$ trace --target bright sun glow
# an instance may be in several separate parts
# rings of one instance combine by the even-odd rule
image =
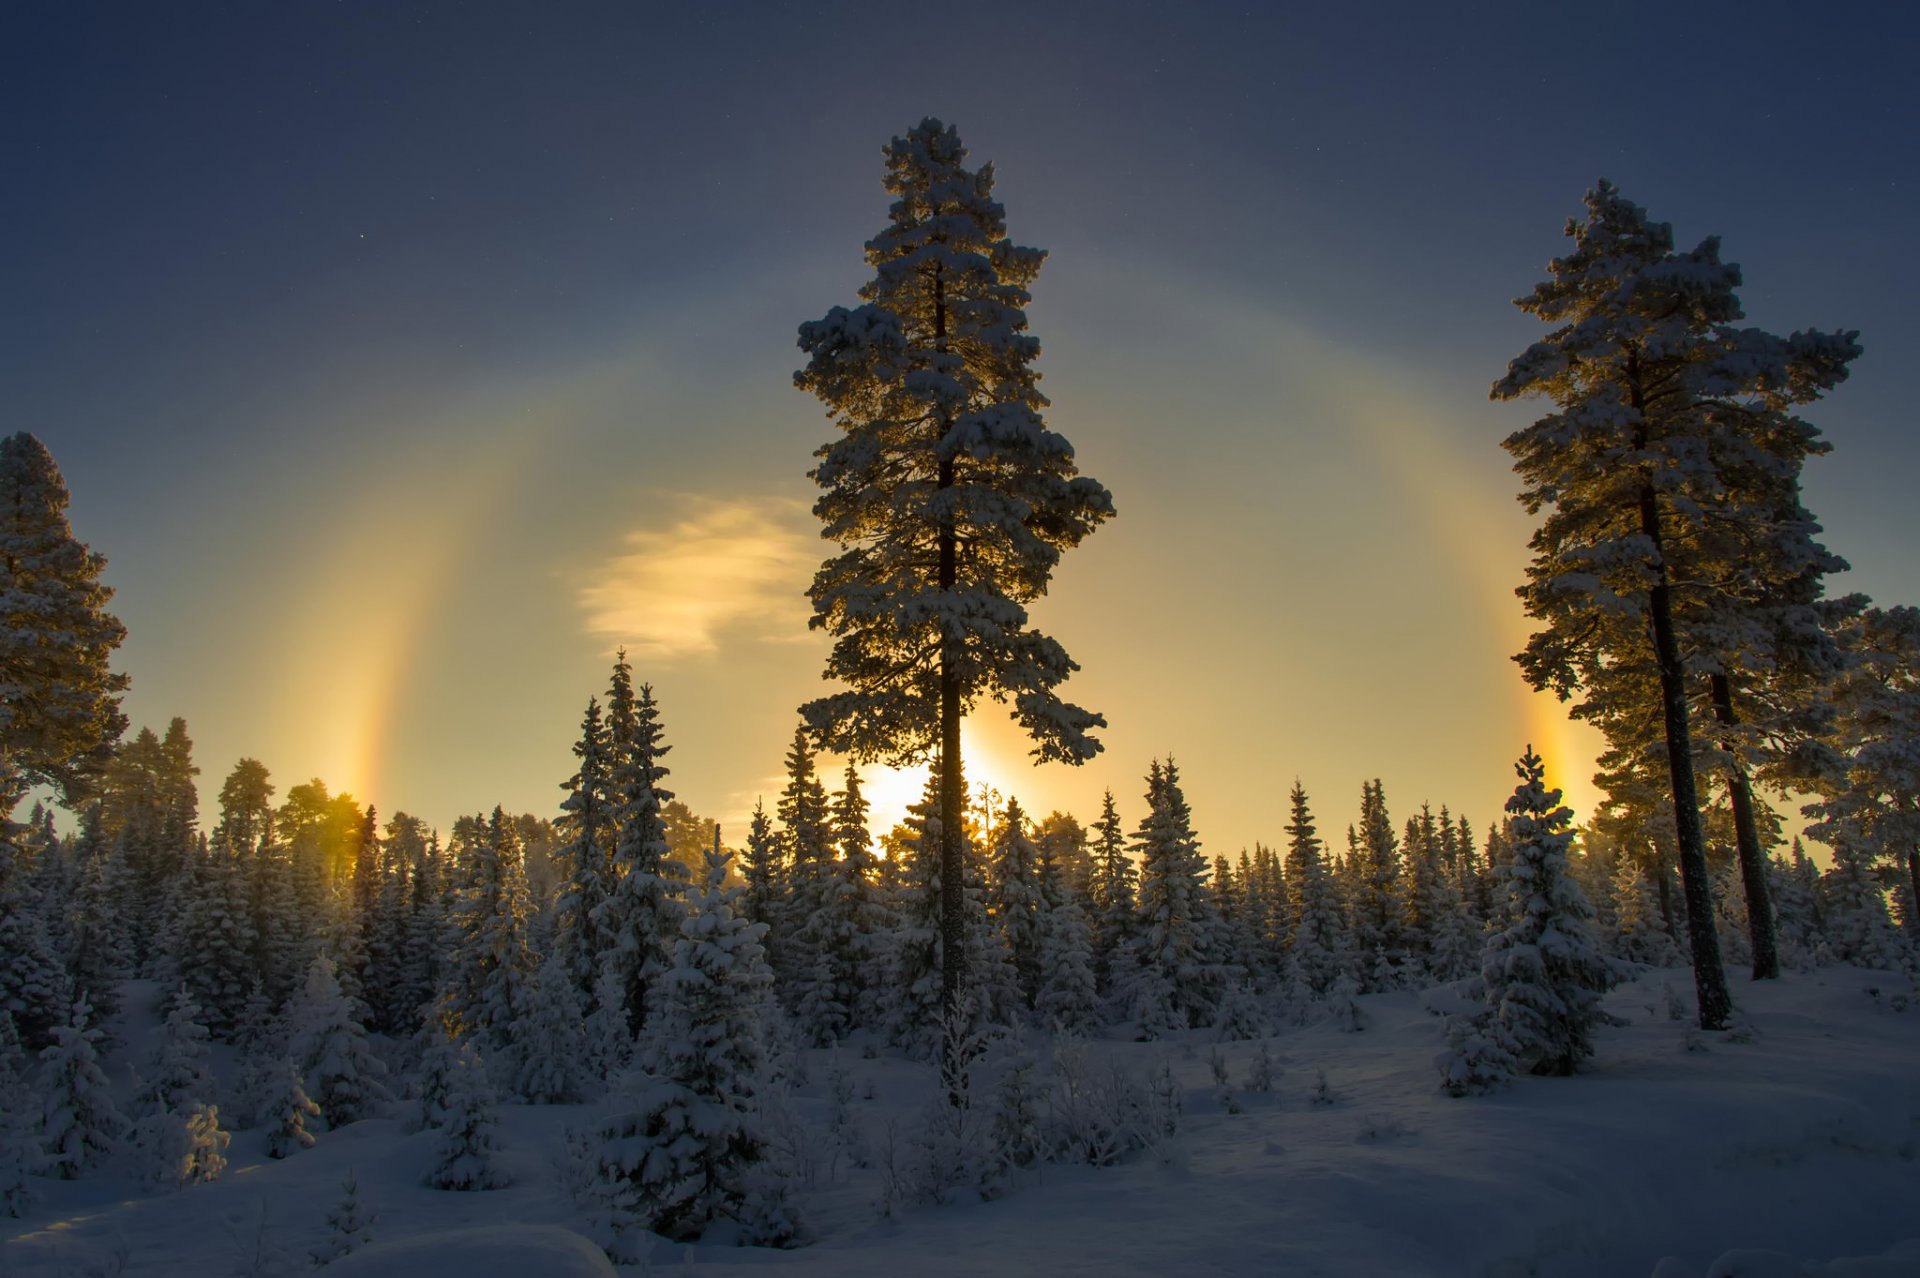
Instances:
[[[870,806],[869,827],[876,841],[906,817],[908,808],[924,796],[930,769],[926,765],[904,768],[875,764],[860,768],[861,783]],[[1007,767],[998,748],[986,739],[991,733],[976,718],[968,718],[962,725],[962,758],[965,769],[970,804],[978,804],[984,788],[993,790],[999,796],[993,801],[996,815],[1010,792],[1010,778],[1017,777],[1021,770]]]

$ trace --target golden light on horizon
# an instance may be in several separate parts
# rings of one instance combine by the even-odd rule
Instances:
[[[877,847],[880,838],[908,816],[908,809],[924,797],[929,776],[930,764],[905,768],[874,763],[858,769],[864,794],[870,806],[868,826]],[[977,713],[963,721],[961,752],[970,805],[977,803],[989,790],[998,796],[993,802],[996,819],[1008,796],[1018,797],[1020,770],[1007,766],[997,742],[989,741],[990,731]],[[825,778],[831,786],[833,777]]]

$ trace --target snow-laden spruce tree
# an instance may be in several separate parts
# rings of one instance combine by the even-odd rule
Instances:
[[[843,435],[819,449],[812,475],[823,491],[814,509],[841,553],[823,563],[811,589],[815,626],[835,639],[825,673],[847,687],[801,708],[822,746],[862,759],[908,764],[936,758],[940,769],[945,1003],[951,1004],[965,980],[964,847],[961,718],[982,696],[1008,701],[1042,758],[1082,763],[1100,748],[1091,734],[1104,720],[1061,699],[1056,689],[1076,667],[1059,643],[1030,628],[1026,606],[1045,592],[1057,559],[1114,512],[1106,489],[1078,473],[1071,444],[1046,426],[1025,307],[1044,254],[1010,242],[990,165],[972,170],[953,127],[928,118],[885,147],[889,224],[866,244],[873,275],[854,310],[837,307],[799,330],[808,362],[795,383],[818,396]]]
[[[1064,900],[1043,916],[1040,943],[1041,981],[1034,1006],[1042,1025],[1083,1031],[1096,1023],[1101,1003],[1094,969],[1092,932],[1080,894],[1068,891]]]
[[[1395,837],[1385,801],[1383,784],[1377,780],[1364,782],[1357,836],[1360,859],[1352,901],[1352,949],[1368,961],[1364,984],[1368,990],[1393,988],[1410,957],[1405,933],[1410,926],[1417,931],[1421,922],[1403,883],[1403,870],[1399,842]]]
[[[0,1215],[22,1217],[39,1198],[30,1178],[44,1170],[45,1157],[40,1148],[39,1115],[26,1085],[27,1056],[11,1017],[0,1010]]]
[[[312,1253],[313,1262],[323,1267],[350,1254],[372,1240],[372,1228],[378,1218],[369,1213],[361,1199],[357,1177],[350,1167],[341,1185],[342,1197],[327,1214],[328,1236]]]
[[[231,1138],[221,1127],[215,1100],[219,1092],[210,1067],[209,1031],[201,1022],[201,1011],[185,984],[171,998],[162,1038],[144,1072],[141,1091],[142,1110],[135,1128],[136,1141],[147,1156],[149,1175],[159,1184],[178,1186],[194,1181],[215,1180],[226,1165],[225,1152]]]
[[[561,806],[563,814],[557,825],[567,839],[560,856],[565,874],[555,906],[555,950],[573,982],[577,999],[590,999],[599,972],[600,956],[611,947],[611,938],[601,934],[595,912],[610,894],[612,879],[611,840],[611,744],[598,701],[590,697],[579,740],[573,748],[579,762],[575,774],[562,786],[569,794]]]
[[[1497,400],[1544,395],[1558,409],[1504,441],[1523,483],[1522,503],[1542,518],[1521,599],[1540,627],[1518,659],[1532,686],[1583,699],[1575,713],[1595,720],[1618,749],[1633,717],[1608,712],[1608,696],[1639,681],[1657,690],[1701,1026],[1721,1029],[1733,1010],[1717,947],[1695,769],[1689,686],[1738,667],[1755,644],[1756,600],[1805,573],[1817,525],[1782,494],[1795,487],[1801,459],[1823,449],[1815,430],[1786,411],[1838,383],[1859,349],[1851,334],[1797,333],[1788,339],[1737,327],[1739,268],[1721,261],[1716,238],[1676,253],[1672,233],[1604,181],[1586,196],[1587,217],[1567,225],[1574,250],[1549,264],[1550,277],[1516,304],[1556,328],[1515,360],[1491,393]]]
[[[225,1040],[232,1040],[256,971],[254,924],[248,896],[245,866],[231,849],[216,842],[200,857],[199,890],[187,901],[183,945],[177,963],[179,974],[201,1008],[209,1029]]]
[[[1658,967],[1671,966],[1679,961],[1679,956],[1665,927],[1653,887],[1639,864],[1632,856],[1623,852],[1618,855],[1610,883],[1614,906],[1614,919],[1611,947],[1614,957],[1626,962]]]
[[[562,1104],[579,1100],[585,1087],[588,1056],[584,1024],[571,975],[562,956],[555,953],[536,973],[529,989],[529,1009],[511,1025],[512,1055],[519,1068],[515,1092],[530,1104]]]
[[[1125,952],[1135,934],[1137,894],[1137,869],[1127,853],[1125,835],[1110,788],[1103,792],[1101,817],[1093,823],[1091,901],[1096,979],[1103,994],[1111,992],[1115,955]]]
[[[645,1228],[674,1239],[698,1239],[725,1224],[742,1243],[777,1245],[792,1241],[798,1232],[767,1165],[760,1115],[766,1061],[761,1018],[771,980],[759,939],[766,929],[735,912],[740,890],[726,883],[729,854],[716,849],[707,853],[704,882],[690,894],[669,969],[651,986],[652,1005],[642,1037],[641,1072],[627,1108],[602,1127],[601,1176],[625,1186]]]
[[[534,961],[528,938],[529,893],[518,835],[500,807],[496,805],[487,823],[484,836],[476,840],[465,861],[466,881],[457,892],[451,920],[453,937],[445,962],[445,978],[440,998],[441,1013],[451,1018],[463,1037],[473,1037],[489,1055],[505,1058],[510,1051],[513,1023],[529,1011],[528,992]]]
[[[1285,830],[1289,837],[1285,876],[1288,892],[1288,957],[1294,983],[1307,995],[1318,1000],[1327,997],[1347,966],[1346,932],[1336,888],[1303,786],[1297,780],[1291,793],[1291,818]]]
[[[1135,984],[1134,1016],[1144,1032],[1211,1024],[1228,986],[1239,977],[1227,960],[1225,935],[1207,880],[1209,866],[1195,834],[1175,763],[1154,761],[1148,777],[1148,811],[1133,839],[1140,863],[1134,942],[1129,951],[1127,980]],[[1171,996],[1171,1020],[1167,1023],[1160,1001],[1164,994]]]
[[[613,977],[605,992],[618,992],[631,1035],[637,1033],[647,1012],[647,992],[669,964],[667,956],[684,910],[685,868],[672,859],[662,809],[675,796],[661,784],[670,771],[660,760],[672,748],[663,742],[663,728],[650,685],[641,685],[630,727],[616,734],[613,783],[619,833],[612,857],[613,884],[607,899],[594,909],[594,925],[611,945],[601,956],[601,973]],[[618,740],[621,735],[629,736],[623,747]]]
[[[101,1032],[89,1025],[90,1008],[83,993],[74,1003],[68,1023],[52,1029],[52,1043],[42,1051],[37,1084],[41,1100],[41,1140],[48,1170],[63,1179],[76,1179],[117,1149],[130,1131],[128,1121],[115,1104],[96,1049]]]
[[[268,1157],[278,1160],[314,1145],[316,1139],[310,1128],[312,1121],[321,1118],[320,1109],[308,1095],[299,1065],[291,1058],[282,1058],[274,1072],[273,1081],[262,1109],[263,1123],[267,1132],[265,1151]]]
[[[894,924],[886,941],[885,973],[877,1012],[891,1040],[917,1054],[930,1052],[940,1019],[943,963],[941,853],[938,777],[930,777],[921,801],[909,807],[904,823],[906,837],[894,845],[893,854],[904,862],[892,909]]]
[[[498,1102],[485,1063],[468,1038],[444,1040],[450,1057],[440,1071],[439,1093],[426,1099],[427,1119],[436,1134],[433,1165],[424,1181],[431,1187],[446,1190],[473,1191],[500,1188],[510,1182],[497,1163]]]
[[[771,931],[786,895],[787,877],[780,839],[761,801],[757,799],[750,820],[745,852],[740,867],[746,889],[741,902],[743,914],[751,921],[766,924]],[[769,935],[769,962],[771,967],[773,959]]]
[[[7,817],[20,786],[20,775],[9,768],[5,756],[0,754],[0,1014],[10,1015],[25,1044],[34,1049],[50,1042],[53,1029],[64,1020],[72,1004],[68,975],[50,938],[30,878],[20,841],[25,829]]]
[[[1037,849],[1028,834],[1025,815],[1017,800],[1010,796],[989,848],[989,908],[1002,939],[1022,1001],[1028,1009],[1034,1008],[1045,971],[1042,966],[1043,935],[1047,911],[1040,879]]]
[[[375,1114],[391,1097],[382,1081],[388,1070],[372,1051],[354,1005],[341,992],[331,957],[321,952],[309,964],[305,985],[288,1012],[288,1053],[298,1065],[307,1094],[318,1104],[331,1131]]]
[[[1593,1030],[1612,1019],[1601,1009],[1602,998],[1615,981],[1615,969],[1602,953],[1590,930],[1593,909],[1569,871],[1566,852],[1573,839],[1570,810],[1560,805],[1560,792],[1545,787],[1543,762],[1529,747],[1515,767],[1521,781],[1506,806],[1513,852],[1504,870],[1508,926],[1488,937],[1480,968],[1486,1003],[1504,1046],[1521,1068],[1543,1075],[1567,1075],[1593,1052]]]
[[[1834,683],[1830,695],[1836,712],[1829,739],[1835,759],[1814,778],[1818,799],[1803,810],[1817,822],[1806,830],[1869,870],[1882,863],[1906,879],[1907,890],[1920,899],[1920,608],[1861,609],[1836,628],[1847,667]],[[1849,882],[1845,911],[1863,909],[1865,901]],[[1874,925],[1862,914],[1843,926],[1843,930]],[[1856,944],[1851,935],[1840,943],[1843,949]],[[1909,943],[1920,947],[1920,932],[1909,937]],[[1920,926],[1920,920],[1908,918],[1909,928]]]
[[[38,438],[23,432],[0,440],[0,603],[0,785],[0,819],[10,815],[28,785],[42,781],[55,787],[69,804],[84,799],[93,779],[107,764],[126,721],[118,706],[128,679],[109,670],[110,654],[125,637],[124,627],[104,609],[113,591],[99,582],[106,560],[75,539],[66,516],[70,496],[53,458]]]

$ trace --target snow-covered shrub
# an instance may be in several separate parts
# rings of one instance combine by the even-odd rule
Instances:
[[[1512,1052],[1506,1047],[1499,1027],[1490,1014],[1483,1012],[1474,1016],[1456,1015],[1449,1017],[1446,1026],[1447,1048],[1435,1058],[1434,1063],[1441,1076],[1440,1088],[1453,1097],[1481,1094],[1505,1087],[1516,1073],[1516,1065]]]
[[[322,952],[309,964],[305,985],[289,1012],[288,1053],[300,1067],[308,1094],[319,1106],[330,1129],[336,1129],[374,1114],[391,1098],[382,1081],[387,1067],[371,1052],[353,1004],[341,991],[332,960]]]
[[[497,1151],[497,1103],[486,1066],[469,1041],[458,1043],[455,1060],[446,1077],[444,1092],[429,1114],[429,1123],[437,1133],[434,1165],[425,1179],[432,1188],[463,1191],[495,1189],[510,1183],[505,1173],[494,1164]]]
[[[1273,1092],[1280,1070],[1269,1043],[1265,1038],[1257,1041],[1253,1056],[1249,1061],[1245,1086],[1247,1090],[1262,1093]]]
[[[676,1239],[708,1238],[710,1230],[750,1245],[790,1245],[802,1232],[789,1207],[784,1177],[768,1161],[759,1110],[766,1079],[760,1019],[771,981],[760,940],[766,927],[735,912],[740,889],[726,884],[727,852],[708,853],[704,883],[689,894],[669,968],[653,983],[640,1060],[642,1072],[622,1109],[603,1126],[603,1175],[630,1183],[648,1229]]]
[[[42,1051],[39,1090],[42,1100],[42,1143],[49,1171],[63,1179],[74,1179],[94,1167],[126,1138],[129,1124],[114,1102],[106,1079],[100,1068],[96,1048],[101,1032],[89,1026],[90,1007],[84,994],[73,1003],[70,1022],[51,1028],[52,1042]]]
[[[270,1091],[261,1113],[268,1131],[265,1150],[269,1158],[281,1159],[314,1145],[316,1139],[309,1128],[310,1122],[320,1117],[320,1109],[307,1095],[300,1068],[290,1059],[282,1058],[278,1067],[278,1086]]]
[[[324,1241],[311,1253],[315,1264],[325,1266],[368,1244],[372,1236],[372,1227],[379,1219],[367,1211],[361,1200],[355,1173],[350,1167],[341,1185],[342,1194],[340,1199],[327,1215],[328,1234]]]

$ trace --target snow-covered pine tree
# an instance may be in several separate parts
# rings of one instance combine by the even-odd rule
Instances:
[[[778,940],[771,953],[781,961],[776,973],[783,996],[799,1028],[815,1042],[829,1042],[836,1036],[837,1008],[833,999],[831,962],[822,949],[817,920],[822,908],[834,849],[833,822],[829,797],[816,772],[814,756],[803,726],[798,728],[785,760],[787,780],[777,803],[787,887],[777,918],[768,927]]]
[[[746,889],[742,899],[742,912],[752,921],[766,924],[769,930],[768,951],[770,966],[774,963],[772,930],[776,923],[788,886],[781,841],[761,801],[757,799],[750,821],[746,849],[740,866]]]
[[[1521,781],[1506,806],[1514,854],[1505,870],[1508,926],[1487,938],[1481,972],[1487,1006],[1502,1032],[1502,1045],[1522,1068],[1544,1075],[1567,1075],[1593,1052],[1593,1030],[1612,1019],[1601,1009],[1601,999],[1614,982],[1616,971],[1600,951],[1589,930],[1592,908],[1567,870],[1567,849],[1572,840],[1569,810],[1560,805],[1560,792],[1545,787],[1543,762],[1529,747],[1515,767]]]
[[[350,1254],[368,1243],[372,1236],[372,1226],[378,1219],[367,1211],[361,1199],[356,1172],[350,1167],[341,1185],[342,1197],[327,1214],[328,1238],[311,1254],[315,1263],[323,1267]]]
[[[262,1112],[267,1133],[265,1151],[268,1157],[278,1160],[314,1145],[316,1140],[309,1123],[321,1117],[320,1107],[308,1096],[299,1065],[290,1058],[282,1058],[274,1072],[277,1085],[271,1087]]]
[[[41,1141],[48,1170],[62,1179],[76,1179],[118,1148],[129,1132],[129,1124],[113,1100],[107,1080],[101,1070],[96,1046],[101,1032],[89,1025],[91,1008],[83,992],[74,1002],[68,1022],[52,1029],[52,1042],[40,1053],[41,1065],[37,1082],[41,1101]]]
[[[565,875],[555,906],[555,947],[580,999],[590,998],[599,972],[600,956],[612,948],[612,938],[601,933],[594,912],[610,896],[612,879],[611,744],[597,699],[589,698],[580,737],[573,748],[579,766],[563,787],[567,792],[559,827],[566,839],[561,855]]]
[[[288,1011],[288,1052],[300,1070],[306,1093],[319,1105],[331,1131],[372,1115],[391,1098],[382,1080],[387,1072],[385,1065],[371,1050],[353,1004],[342,994],[331,957],[321,952],[310,963],[304,988]]]
[[[248,898],[245,865],[231,849],[218,842],[210,842],[200,861],[197,889],[186,905],[184,943],[177,960],[179,975],[203,1012],[208,1028],[225,1041],[232,1041],[256,971],[254,921]]]
[[[1532,542],[1535,557],[1520,593],[1529,615],[1543,624],[1518,659],[1531,685],[1583,700],[1574,713],[1620,731],[1627,719],[1607,714],[1603,695],[1634,681],[1657,686],[1701,1027],[1723,1028],[1732,1010],[1716,942],[1689,715],[1689,678],[1724,673],[1739,656],[1704,640],[1748,631],[1756,590],[1805,571],[1816,525],[1781,490],[1795,487],[1801,458],[1823,449],[1813,428],[1784,410],[1812,400],[1841,380],[1859,349],[1852,333],[1799,332],[1786,339],[1737,327],[1739,268],[1721,262],[1716,238],[1687,253],[1674,252],[1672,232],[1603,181],[1586,196],[1586,221],[1568,223],[1575,249],[1550,265],[1551,278],[1516,304],[1557,328],[1516,360],[1491,392],[1497,400],[1543,395],[1558,409],[1504,442],[1525,485],[1521,498],[1531,514],[1547,512]],[[1683,638],[1695,654],[1694,672],[1683,657]]]
[[[843,552],[823,565],[811,590],[816,620],[836,641],[826,672],[850,687],[802,707],[823,748],[904,765],[937,757],[942,821],[943,1005],[951,1005],[966,981],[961,717],[981,695],[1008,698],[1041,758],[1080,762],[1095,754],[1100,717],[1061,700],[1056,690],[1075,667],[1058,643],[1028,628],[1026,605],[1045,591],[1056,560],[1114,512],[1106,489],[1078,473],[1070,443],[1046,427],[1024,307],[1044,254],[1008,241],[990,166],[969,171],[956,130],[929,118],[886,146],[889,225],[867,244],[874,275],[855,310],[837,307],[799,331],[808,363],[795,382],[820,398],[844,435],[821,448],[812,476],[825,492],[814,508]]]
[[[528,988],[535,962],[528,940],[529,895],[516,831],[498,805],[487,820],[485,835],[474,842],[451,922],[452,934],[439,1004],[441,1013],[451,1019],[462,1037],[472,1037],[489,1055],[503,1058],[503,1080],[511,1083],[514,1071],[504,1060],[510,1050],[513,1023],[530,1011]],[[320,1103],[331,1115],[332,1109],[323,1095]]]
[[[116,867],[101,821],[101,807],[96,801],[83,809],[73,849],[75,883],[65,928],[68,940],[65,962],[71,989],[88,992],[98,1019],[109,1020],[119,1009],[117,996],[121,982],[130,970],[132,957],[118,911],[119,891],[115,881]]]
[[[1895,927],[1888,911],[1885,886],[1873,872],[1874,851],[1843,842],[1834,848],[1832,866],[1823,877],[1821,887],[1825,940],[1834,959],[1877,971],[1905,972],[1914,964],[1911,951]]]
[[[1680,957],[1667,933],[1654,891],[1641,866],[1632,855],[1622,851],[1617,857],[1610,883],[1614,905],[1614,923],[1611,947],[1614,957],[1627,962],[1657,967],[1673,966]]]
[[[595,909],[596,928],[613,943],[601,957],[603,973],[611,971],[628,1017],[629,1033],[638,1033],[647,1012],[647,991],[667,966],[667,953],[684,910],[685,868],[672,859],[661,809],[674,797],[661,783],[670,771],[660,760],[668,750],[651,686],[643,684],[634,707],[630,741],[624,751],[617,750],[613,779],[619,835],[613,856],[613,883],[609,897]]]
[[[896,844],[896,853],[904,859],[903,883],[893,908],[894,925],[887,944],[887,979],[884,984],[880,1016],[892,1041],[915,1052],[930,1051],[941,1008],[942,938],[940,807],[937,776],[930,776],[922,801],[909,807],[905,822],[906,838]]]
[[[1712,871],[1713,901],[1721,951],[1728,962],[1738,966],[1753,962],[1747,906],[1741,890],[1738,863],[1731,859],[1714,867]]]
[[[1228,985],[1238,978],[1226,956],[1220,918],[1207,882],[1208,865],[1192,829],[1190,813],[1172,759],[1150,767],[1147,797],[1149,810],[1133,840],[1141,861],[1134,941],[1128,953],[1128,980],[1136,984],[1132,1012],[1143,1028],[1179,1028],[1211,1024]],[[1163,997],[1171,997],[1171,1021],[1167,1021],[1157,1003]]]
[[[562,956],[556,953],[538,970],[531,983],[528,1009],[511,1024],[512,1054],[519,1068],[516,1092],[530,1104],[557,1104],[578,1101],[584,1089],[587,1054],[584,1025],[572,977]]]
[[[45,1157],[40,1148],[37,1111],[26,1085],[27,1055],[10,1015],[0,1010],[0,1215],[22,1217],[39,1198],[30,1178],[44,1170]]]
[[[1041,983],[1037,993],[1035,1009],[1042,1024],[1072,1030],[1085,1030],[1098,1020],[1100,997],[1093,965],[1093,935],[1080,894],[1070,891],[1062,902],[1043,916],[1040,943]]]
[[[111,653],[125,637],[124,627],[104,609],[113,592],[99,581],[106,559],[75,539],[66,515],[70,496],[54,460],[40,440],[23,431],[0,440],[0,560],[7,568],[0,580],[0,786],[0,818],[9,817],[28,786],[41,781],[54,786],[69,805],[86,799],[92,779],[106,766],[126,721],[118,706],[128,678],[109,669]]]
[[[1920,608],[1898,607],[1888,609],[1864,608],[1836,625],[1836,636],[1847,665],[1828,693],[1837,711],[1826,742],[1837,758],[1813,777],[1818,799],[1803,810],[1817,821],[1806,832],[1868,867],[1882,863],[1905,881],[1906,893],[1920,899],[1920,619]],[[1855,909],[1863,900],[1849,884],[1847,909]],[[1864,915],[1840,925],[1845,931],[1866,920]],[[1920,946],[1920,935],[1909,935],[1908,944]],[[1842,948],[1855,944],[1855,937],[1841,939]],[[1908,918],[1909,929],[1920,925],[1920,919]]]
[[[24,780],[8,766],[5,756],[0,754],[0,1012],[10,1015],[24,1042],[33,1050],[48,1043],[70,1006],[71,994],[66,970],[49,939],[48,930],[34,898],[30,874],[21,846],[22,827],[7,817]]]
[[[181,1111],[196,1103],[213,1101],[217,1094],[217,1085],[212,1072],[208,1029],[202,1022],[201,1008],[184,984],[171,995],[163,1028],[163,1036],[142,1073],[144,1098],[163,1110]]]
[[[778,1244],[791,1241],[798,1231],[768,1179],[759,1113],[765,1058],[760,1019],[771,979],[759,940],[765,928],[735,913],[740,890],[726,884],[729,855],[717,849],[707,855],[704,882],[691,894],[673,953],[673,966],[653,985],[640,1062],[644,1074],[629,1109],[611,1119],[602,1130],[601,1175],[608,1180],[625,1183],[647,1228],[676,1240],[704,1237],[718,1224],[728,1221],[745,1243]]]
[[[429,1106],[428,1122],[435,1131],[434,1162],[424,1182],[431,1187],[444,1190],[475,1191],[504,1187],[510,1181],[495,1159],[499,1150],[497,1101],[485,1064],[469,1039],[449,1040],[453,1055],[441,1093]]]
[[[407,840],[413,859],[408,879],[407,912],[403,927],[404,961],[402,967],[402,991],[396,994],[396,1003],[411,1010],[407,1023],[417,1028],[425,1023],[445,977],[449,923],[449,903],[438,832]]]
[[[1777,852],[1771,859],[1771,897],[1775,905],[1782,962],[1802,970],[1811,966],[1824,940],[1818,901],[1818,870],[1806,856],[1800,839],[1796,836],[1791,847],[1791,859],[1783,859]]]
[[[1405,933],[1410,922],[1417,928],[1403,884],[1400,850],[1386,806],[1383,784],[1377,779],[1363,783],[1360,819],[1356,833],[1360,865],[1352,901],[1351,936],[1353,951],[1369,961],[1361,983],[1368,991],[1395,987],[1409,958]]]
[[[1137,901],[1137,872],[1126,848],[1125,835],[1110,788],[1103,792],[1101,817],[1093,823],[1092,923],[1094,928],[1094,964],[1096,979],[1103,993],[1111,992],[1115,955],[1126,950],[1134,937]]]
[[[1295,981],[1313,998],[1325,998],[1348,965],[1344,925],[1338,901],[1303,786],[1296,780],[1291,793],[1291,818],[1285,830],[1290,838],[1286,855],[1286,880],[1289,898],[1288,957]]]
[[[1010,795],[989,849],[989,909],[1007,953],[1021,1000],[1029,1010],[1034,1009],[1044,974],[1042,955],[1046,914],[1036,849],[1027,831],[1025,814],[1017,800]]]
[[[1434,966],[1433,953],[1437,937],[1451,904],[1448,892],[1442,844],[1430,804],[1422,803],[1420,815],[1407,821],[1404,840],[1406,931],[1409,967],[1431,971]]]
[[[184,984],[171,998],[162,1040],[146,1069],[141,1090],[144,1109],[135,1126],[136,1142],[146,1154],[149,1175],[156,1183],[176,1187],[192,1182],[215,1180],[225,1166],[229,1136],[222,1128],[215,1099],[219,1092],[210,1068],[209,1032],[201,1022],[201,1011]]]
[[[833,833],[839,856],[828,863],[821,886],[820,909],[812,933],[815,949],[831,972],[834,1008],[848,1030],[875,1021],[876,998],[873,979],[890,919],[876,889],[875,863],[867,821],[868,809],[855,768],[848,764],[843,787],[834,798],[831,810]]]

